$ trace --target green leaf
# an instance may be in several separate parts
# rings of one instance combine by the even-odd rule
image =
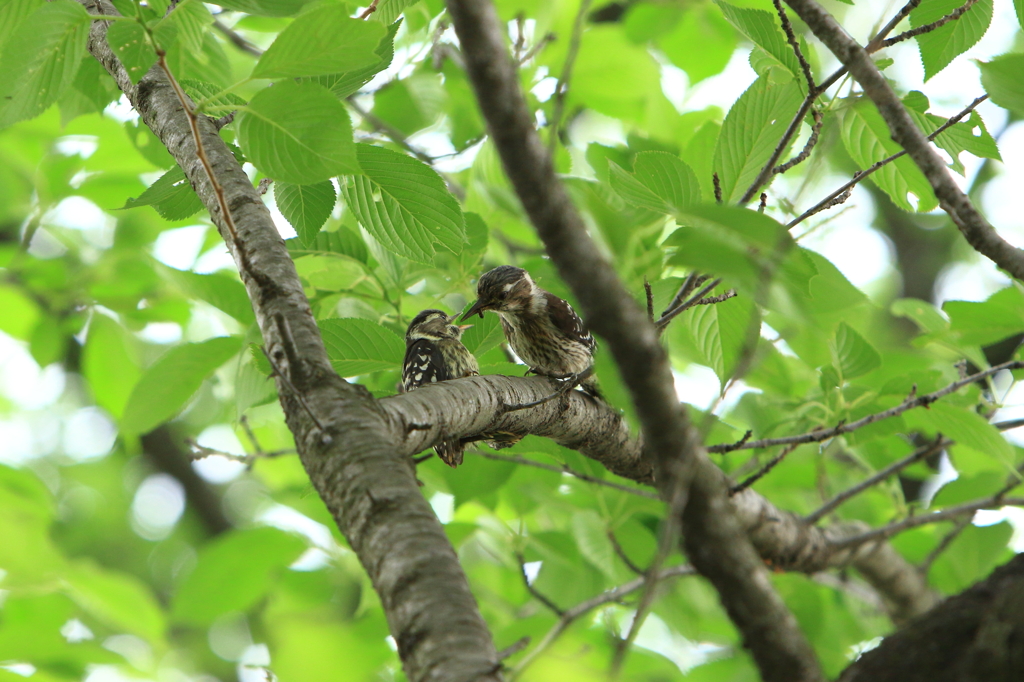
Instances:
[[[163,638],[165,623],[163,611],[149,587],[133,575],[115,572],[99,567],[88,561],[80,561],[63,573],[67,594],[78,604],[93,616],[115,631],[132,633],[141,637],[151,644],[160,644]]]
[[[199,626],[209,625],[219,616],[235,611],[245,612],[254,605],[275,583],[279,575],[305,551],[307,544],[299,537],[274,528],[261,527],[256,529],[230,531],[205,545],[200,551],[195,569],[184,579],[172,600],[172,617],[175,622]]]
[[[246,101],[234,93],[224,92],[222,88],[209,82],[193,78],[182,78],[179,82],[188,95],[197,103],[203,100],[207,100],[205,105],[214,106],[236,105],[240,108],[245,105]]]
[[[659,36],[657,44],[672,63],[687,72],[691,85],[719,73],[725,68],[736,47],[738,37],[736,32],[717,10],[707,3],[700,3],[686,7],[680,20],[672,30]],[[700,49],[693,49],[693,45],[700,45]]]
[[[55,505],[51,495],[39,478],[28,470],[16,470],[0,464],[0,535],[5,539],[0,545],[0,567],[6,572],[0,583],[6,589],[51,580],[55,571],[63,567],[63,559],[52,544],[49,530],[54,514]]]
[[[250,325],[256,320],[250,300],[243,284],[234,276],[219,274],[201,274],[164,267],[160,271],[179,287],[184,294],[190,298],[204,301],[225,313],[244,325]]]
[[[462,341],[469,351],[476,356],[480,356],[504,342],[505,338],[497,315],[485,315],[481,318],[475,318],[466,322],[474,325],[463,333]]]
[[[993,0],[978,0],[971,8],[958,19],[950,22],[934,30],[916,37],[925,71],[926,81],[944,69],[955,58],[976,44],[988,30],[993,14]],[[922,3],[910,13],[909,19],[912,27],[917,28],[934,22],[949,14],[964,4],[961,0],[930,0]]]
[[[78,3],[67,0],[54,0],[39,7],[23,20],[23,26],[30,26],[31,30],[14,31],[3,48],[3,67],[0,71],[0,128],[6,127],[20,120],[35,117],[57,101],[76,76],[86,48],[90,23],[89,13]]]
[[[1017,16],[1019,25],[1024,29],[1024,0],[1013,0],[1013,3],[1016,15]]]
[[[369,320],[353,318],[323,320],[319,322],[322,336],[333,367],[338,374],[344,377],[360,375],[383,370],[396,369],[401,366],[405,351],[405,345],[403,339],[393,332]]]
[[[674,213],[701,202],[700,186],[692,169],[676,156],[665,152],[651,151],[638,153],[635,158],[633,173],[629,173],[609,160],[609,181],[613,189],[626,201],[636,206],[661,213]]]
[[[394,22],[405,9],[414,4],[419,0],[379,0],[377,4],[375,12],[370,15],[369,19],[385,24],[390,24]]]
[[[1013,53],[998,56],[989,62],[977,62],[981,72],[981,79],[983,86],[993,102],[1004,108],[1009,109],[1019,115],[1024,116],[1024,83],[1019,75],[1024,71],[1024,54]]]
[[[22,21],[38,8],[44,4],[45,0],[8,0],[0,5],[0,54],[2,54],[4,46],[9,37],[15,33],[15,29],[19,27]]]
[[[721,183],[723,202],[727,204],[737,203],[774,151],[790,122],[797,112],[803,98],[796,80],[778,84],[771,83],[769,79],[762,77],[749,87],[731,108],[723,124],[714,157],[714,169],[718,172]]]
[[[122,429],[129,433],[142,434],[151,430],[179,412],[210,374],[238,352],[241,346],[241,339],[237,337],[218,337],[199,343],[186,343],[172,348],[147,369],[134,388],[121,421]]]
[[[829,346],[834,366],[839,369],[844,380],[849,380],[867,374],[881,365],[881,357],[875,349],[855,330],[844,322],[838,326]]]
[[[162,20],[161,24],[173,24],[177,31],[176,35],[183,49],[197,53],[202,51],[205,39],[205,35],[214,20],[212,15],[201,0],[185,0],[180,3]]]
[[[119,21],[113,23],[107,30],[107,40],[113,52],[123,64],[133,83],[138,83],[141,79],[156,62],[157,56],[143,26],[135,21]]]
[[[90,322],[83,355],[83,373],[88,382],[89,388],[96,403],[118,420],[122,417],[132,391],[141,376],[134,340],[121,325],[104,315],[95,313]]]
[[[870,100],[862,98],[853,105],[843,110],[841,121],[843,141],[848,152],[862,170],[902,150],[892,139],[888,126]],[[928,212],[939,204],[926,178],[908,156],[903,156],[872,174],[870,178],[879,188],[886,192],[896,205],[908,211],[916,210],[907,197],[908,193],[914,194],[918,200],[917,211]]]
[[[136,199],[128,198],[121,210],[150,205],[166,220],[183,220],[192,216],[204,209],[202,202],[191,186],[180,167],[174,166],[149,187]]]
[[[299,185],[282,182],[275,183],[274,196],[279,210],[294,228],[303,244],[309,244],[314,240],[331,213],[337,200],[337,195],[333,184],[329,180],[310,185]]]
[[[983,527],[968,525],[956,538],[933,565],[929,575],[929,582],[947,594],[956,594],[989,575],[993,568],[1013,555],[1007,547],[1013,534],[1013,527],[1006,521]]]
[[[347,208],[353,212],[363,227],[384,247],[394,253],[422,263],[433,264],[436,243],[454,253],[459,253],[466,241],[464,216],[458,203],[435,171],[420,161],[390,150],[366,144],[357,144],[357,157],[365,175],[342,178],[342,194]]]
[[[736,7],[720,0],[715,0],[715,4],[721,9],[724,16],[737,30],[762,50],[773,65],[784,70],[797,79],[803,79],[800,65],[781,28],[777,22],[777,17],[771,13],[763,10],[742,8]]]
[[[363,21],[349,16],[349,7],[341,4],[330,4],[304,13],[285,28],[262,56],[253,71],[252,78],[282,78],[326,75],[372,67],[382,60],[376,49],[387,33],[387,28],[379,23]]]
[[[1014,450],[997,428],[971,409],[957,406],[949,402],[938,401],[924,409],[911,410],[902,415],[909,429],[921,429],[930,438],[939,433],[955,441],[953,461],[959,470],[963,471],[957,452],[957,446],[963,446],[990,459],[995,466],[989,469],[1007,471],[1006,467],[1012,468],[1015,459]],[[978,469],[972,466],[972,473]]]
[[[39,321],[41,313],[37,304],[23,293],[18,287],[0,284],[0,309],[3,313],[0,317],[0,330],[17,339],[27,340]]]
[[[947,301],[943,304],[943,310],[950,316],[950,330],[958,335],[961,342],[967,345],[988,345],[1002,340],[1024,330],[1024,294],[1016,286],[1012,285],[993,294],[985,302]]]
[[[345,107],[328,91],[320,85],[308,82],[283,81],[260,92],[237,117],[239,143],[245,154],[257,167],[275,180],[299,184],[314,184],[340,174],[360,172],[352,139],[351,123]]]
[[[366,245],[361,236],[343,226],[333,232],[319,232],[310,243],[304,245],[298,237],[284,241],[293,259],[308,255],[322,255],[326,256],[335,255],[347,256],[363,263],[368,262],[368,251]]]
[[[362,68],[340,73],[317,76],[311,79],[327,88],[340,99],[344,99],[357,91],[367,83],[378,73],[389,66],[393,60],[394,54],[394,39],[402,22],[399,20],[390,25],[385,36],[376,47],[375,52],[380,58],[378,62]]]
[[[949,321],[932,305],[917,298],[907,298],[894,301],[889,308],[893,315],[912,319],[924,333],[930,333],[942,331],[949,328]]]
[[[279,17],[294,15],[313,0],[221,0],[213,3],[224,8],[258,16]]]
[[[699,355],[694,360],[711,368],[719,379],[720,387],[724,387],[734,373],[752,324],[756,322],[757,311],[749,297],[738,297],[713,305],[695,306],[680,315],[676,323],[689,331],[695,348]]]

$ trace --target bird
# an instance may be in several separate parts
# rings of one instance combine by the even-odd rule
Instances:
[[[498,313],[506,339],[513,350],[527,365],[533,373],[564,381],[563,388],[554,397],[579,385],[586,393],[598,399],[603,399],[593,372],[594,353],[598,344],[579,316],[566,301],[536,285],[526,270],[509,265],[502,265],[485,273],[478,279],[477,290],[478,298],[460,319],[466,319],[489,310]]]
[[[402,390],[408,392],[425,384],[478,375],[479,367],[477,360],[461,341],[463,330],[473,325],[453,325],[456,315],[449,316],[441,310],[427,309],[417,314],[410,323],[406,333],[406,351],[403,363]],[[464,447],[459,438],[446,438],[435,446],[435,451],[442,461],[454,468],[463,463]]]

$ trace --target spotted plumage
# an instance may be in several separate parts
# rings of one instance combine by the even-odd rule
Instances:
[[[490,309],[498,314],[507,340],[512,349],[535,373],[559,379],[580,379],[580,386],[589,394],[600,397],[596,379],[592,374],[593,356],[597,344],[579,316],[566,301],[542,289],[535,284],[526,270],[506,265],[491,270],[480,277],[477,289],[478,299],[464,315],[463,319]]]
[[[465,327],[453,324],[454,318],[439,310],[423,310],[411,321],[406,334],[406,352],[403,364],[402,389],[407,392],[426,384],[475,375],[479,373],[478,361],[460,340]],[[463,462],[463,445],[457,437],[444,440],[434,447],[438,455],[449,466],[456,467]]]

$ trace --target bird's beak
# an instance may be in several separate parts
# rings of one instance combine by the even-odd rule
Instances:
[[[475,314],[479,314],[482,319],[483,312],[488,308],[481,298],[476,300],[466,313],[464,313],[460,319],[461,322],[471,317]]]
[[[464,331],[468,329],[473,327],[475,325],[469,324],[465,324],[467,325],[458,325],[458,328],[462,331]]]

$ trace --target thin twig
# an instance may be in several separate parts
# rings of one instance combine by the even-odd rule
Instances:
[[[359,18],[365,20],[369,18],[373,13],[377,11],[378,5],[379,0],[372,0],[369,6],[360,14]]]
[[[886,37],[905,18],[918,6],[921,4],[922,0],[909,0],[886,25],[879,30],[879,31],[865,47],[865,50],[872,53],[880,49]]]
[[[553,157],[558,141],[559,129],[564,112],[565,99],[571,78],[573,66],[581,44],[584,21],[592,0],[582,0],[575,18],[569,45],[563,67],[556,84],[554,94],[554,103],[548,143],[549,152]]]
[[[213,26],[216,30],[220,31],[231,43],[241,50],[253,56],[258,58],[262,56],[264,51],[260,48],[235,31],[224,24],[219,19],[214,21]]]
[[[619,602],[626,596],[643,587],[647,581],[647,576],[641,576],[629,582],[584,601],[565,611],[559,620],[548,632],[545,636],[516,666],[509,675],[509,679],[514,680],[567,629],[573,622],[590,611],[606,604]],[[688,575],[695,575],[695,570],[689,565],[683,564],[664,569],[658,573],[657,578],[660,581],[673,577]]]
[[[560,617],[564,616],[565,611],[552,602],[549,598],[538,590],[532,585],[525,568],[525,559],[522,554],[517,552],[515,555],[518,562],[523,583],[530,594],[541,603]]]
[[[712,177],[714,190],[714,195],[716,203],[720,205],[723,203],[721,182],[718,173],[714,172]]]
[[[740,483],[730,487],[728,492],[730,496],[734,495],[748,488],[772,470],[776,466],[789,454],[799,447],[798,443],[785,448],[756,472]]]
[[[774,5],[778,14],[783,29],[786,35],[789,44],[798,60],[806,82],[809,94],[817,91],[810,65],[803,54],[790,21],[780,0],[773,0]]]
[[[882,47],[889,47],[903,41],[932,31],[950,22],[958,19],[975,5],[978,0],[968,0],[965,4],[936,21],[904,32],[892,38],[882,41]]]
[[[805,523],[812,525],[846,501],[910,465],[922,460],[952,445],[954,441],[943,438],[940,433],[933,442],[919,448],[905,457],[879,471],[870,477],[836,495],[826,502],[819,508],[804,518]]]
[[[663,331],[672,320],[686,310],[698,304],[708,292],[715,288],[722,281],[721,278],[716,278],[704,286],[696,293],[673,309],[664,314],[655,323],[655,327],[659,332]]]
[[[623,562],[630,570],[639,575],[643,575],[647,572],[635,564],[624,551],[615,534],[611,529],[608,529],[607,535],[615,552]]]
[[[251,444],[257,455],[263,455],[264,453],[263,449],[249,423],[248,417],[244,414],[239,417],[239,423]]]
[[[277,365],[265,347],[261,346],[261,349],[271,366],[273,371],[272,375],[280,378],[282,382],[301,406],[313,422],[321,434],[321,441],[326,444],[330,442],[331,437],[327,432],[325,427],[290,380],[281,370]]]
[[[708,276],[700,275],[693,271],[684,281],[670,303],[662,313],[662,317],[668,312],[672,310],[682,303],[691,292],[698,286],[708,279]]]
[[[653,293],[651,285],[645,276],[644,281],[644,285],[646,300],[648,318],[653,324],[654,320],[654,310]]]
[[[518,63],[521,66],[528,62],[548,44],[556,40],[556,35],[550,32],[546,34],[539,40],[523,55]]]
[[[534,467],[561,474],[567,474],[583,481],[615,489],[620,491],[650,499],[660,499],[657,494],[640,488],[635,488],[597,478],[572,470],[566,465],[559,466],[551,465],[517,456],[509,456],[493,453],[477,448],[474,453],[487,459],[506,462]]]
[[[194,440],[187,437],[184,441],[192,450],[190,454],[191,459],[198,460],[213,456],[217,456],[249,465],[260,459],[269,459],[287,455],[297,454],[297,450],[292,448],[247,454],[241,455],[203,446],[199,444]]]
[[[900,404],[887,410],[872,414],[850,423],[842,422],[831,428],[816,430],[805,434],[737,443],[712,445],[707,448],[708,452],[721,453],[744,449],[764,448],[780,445],[786,445],[825,441],[840,435],[851,432],[873,423],[896,416],[911,409],[928,405],[958,390],[964,386],[1002,371],[1024,368],[1024,361],[1008,361],[955,382],[935,392],[920,396],[911,395]]]
[[[926,557],[918,567],[919,572],[926,576],[935,560],[946,550],[959,535],[964,530],[971,525],[972,517],[964,516],[958,520],[954,526],[942,539],[938,544]]]
[[[528,636],[523,636],[513,644],[497,653],[497,661],[503,661],[517,653],[529,645],[531,638]]]
[[[796,156],[789,161],[772,169],[772,174],[781,174],[786,172],[807,159],[817,142],[821,131],[823,119],[822,114],[814,109],[811,113],[814,120],[810,135],[802,151]]]
[[[851,180],[833,192],[820,202],[786,225],[791,228],[810,217],[826,209],[844,202],[849,196],[854,186],[870,175],[892,162],[907,154],[906,150],[902,150],[874,164],[866,170],[856,172]],[[960,112],[949,119],[926,138],[931,141],[961,120],[981,103],[989,98],[987,94],[977,98]]]
[[[762,192],[760,195],[759,205],[757,209],[759,213],[764,213],[767,206],[767,202],[768,196],[766,192]]]

